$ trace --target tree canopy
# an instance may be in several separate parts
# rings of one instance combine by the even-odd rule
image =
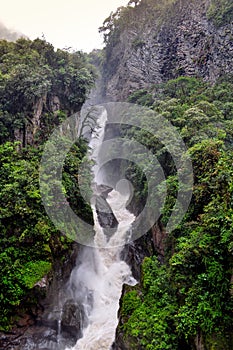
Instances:
[[[232,209],[233,191],[233,176],[232,163],[233,155],[232,112],[231,105],[233,97],[232,91],[233,85],[229,81],[220,81],[212,86],[196,78],[181,77],[158,86],[152,87],[148,90],[140,90],[132,94],[128,99],[132,102],[148,106],[168,119],[177,129],[184,139],[193,164],[194,180],[193,196],[190,207],[183,220],[175,230],[168,235],[165,241],[165,250],[164,263],[159,262],[159,252],[154,256],[144,259],[141,285],[133,288],[123,297],[122,316],[122,327],[124,338],[130,349],[148,349],[152,350],[171,349],[193,349],[198,336],[207,350],[231,349],[233,344],[232,335],[232,277],[233,261],[232,257],[233,241],[233,213]],[[160,220],[165,226],[171,214],[177,193],[177,178],[169,157],[165,154],[161,156],[161,146],[148,134],[142,137],[142,131],[135,131],[135,135],[157,154],[163,167],[167,169],[167,197]],[[146,183],[141,181],[141,194]]]
[[[52,45],[43,40],[39,39],[32,41],[21,37],[16,42],[0,41],[0,197],[1,201],[0,212],[0,261],[1,265],[0,278],[1,291],[0,296],[0,329],[8,329],[13,324],[22,307],[25,312],[36,302],[38,296],[34,291],[35,284],[44,276],[50,272],[57,259],[61,260],[70,254],[72,247],[72,241],[60,233],[54,226],[46,214],[41,198],[39,183],[39,168],[44,144],[54,127],[75,112],[79,112],[94,82],[95,76],[93,67],[89,64],[86,56],[80,52],[55,51]],[[63,177],[64,190],[71,206],[85,221],[92,222],[91,210],[81,196],[77,180],[79,165],[87,150],[87,144],[81,138],[72,148],[67,156],[64,166]]]

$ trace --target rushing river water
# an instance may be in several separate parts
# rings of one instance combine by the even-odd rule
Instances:
[[[115,233],[109,238],[105,233],[99,222],[96,210],[96,206],[92,205],[95,227],[94,248],[85,248],[82,254],[81,263],[72,273],[70,280],[70,284],[75,288],[78,295],[79,303],[81,298],[83,303],[86,321],[86,326],[83,330],[82,336],[72,349],[75,350],[109,350],[114,341],[116,328],[118,324],[118,316],[119,302],[122,292],[122,287],[124,283],[134,285],[136,282],[132,276],[130,268],[125,262],[121,260],[121,253],[129,233],[131,225],[136,217],[125,208],[130,195],[130,192],[126,182],[120,181],[112,191],[107,196],[106,201],[111,209],[118,223]],[[98,120],[98,126],[93,133],[90,143],[91,153],[90,158],[96,162],[93,168],[93,175],[95,184],[101,185],[101,177],[98,171],[98,148],[103,140],[104,134],[105,118],[103,113]],[[80,298],[80,291],[83,292]]]
[[[107,200],[111,207],[119,223],[116,233],[111,238],[108,242],[99,223],[97,217],[95,221],[95,239],[97,248],[87,248],[83,255],[83,260],[81,264],[71,277],[71,282],[79,288],[80,285],[84,291],[83,300],[85,304],[85,311],[87,314],[87,326],[83,331],[83,335],[72,349],[76,350],[109,350],[115,338],[115,331],[118,323],[118,319],[117,315],[119,307],[119,301],[121,296],[123,283],[135,284],[135,280],[131,276],[131,272],[129,267],[125,262],[121,260],[120,255],[122,248],[119,244],[123,242],[130,226],[134,219],[134,215],[129,213],[125,208],[125,204],[128,198],[114,190],[108,195]],[[106,244],[106,248],[98,248],[98,244],[103,245],[103,240]],[[119,245],[112,247],[115,243]],[[92,295],[88,299],[87,295]]]
[[[135,220],[135,216],[126,209],[131,196],[129,183],[118,174],[112,183],[108,184],[106,179],[107,171],[101,168],[100,153],[106,150],[100,145],[104,145],[104,138],[105,126],[107,118],[103,111],[99,116],[89,142],[90,149],[89,158],[93,165],[91,170],[92,182],[92,193],[91,204],[94,221],[94,236],[91,246],[78,245],[77,262],[70,275],[68,282],[62,274],[62,270],[58,272],[44,304],[44,313],[38,320],[35,326],[30,327],[20,338],[6,348],[12,350],[110,350],[114,342],[118,319],[119,302],[121,297],[123,284],[136,285],[136,281],[132,276],[131,270],[127,263],[121,258],[124,247],[129,241],[132,224]]]

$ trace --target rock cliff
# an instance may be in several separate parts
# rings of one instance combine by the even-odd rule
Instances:
[[[218,10],[215,0],[166,0],[160,1],[142,0],[134,6],[121,9],[114,26],[108,36],[105,52],[106,60],[103,68],[104,90],[103,95],[107,100],[116,101],[124,100],[134,91],[175,78],[181,75],[201,77],[210,82],[214,82],[221,76],[231,74],[233,67],[233,6],[230,0],[227,10],[225,5],[225,12],[220,13],[221,6]]]

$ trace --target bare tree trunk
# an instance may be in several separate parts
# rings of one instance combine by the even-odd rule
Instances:
[[[194,341],[196,349],[197,350],[205,350],[205,348],[202,334],[203,333],[199,332],[196,337]]]

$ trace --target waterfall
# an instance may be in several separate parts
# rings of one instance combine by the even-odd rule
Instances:
[[[121,253],[129,233],[131,225],[136,217],[125,208],[130,195],[129,187],[127,185],[127,181],[121,180],[107,196],[106,201],[111,209],[118,223],[117,229],[109,238],[105,233],[103,228],[99,222],[95,202],[92,203],[95,235],[93,248],[85,247],[84,248],[80,258],[81,262],[73,271],[71,275],[69,285],[78,301],[82,303],[85,316],[84,327],[82,331],[82,336],[71,350],[109,350],[115,339],[115,333],[118,323],[118,317],[119,301],[121,297],[123,284],[135,285],[137,281],[132,277],[130,268],[125,262],[121,260]],[[93,199],[97,195],[96,188],[102,184],[102,178],[98,165],[98,146],[103,142],[106,117],[103,112],[97,121],[97,126],[92,134],[90,142],[90,159],[94,160],[95,164],[92,169],[93,173],[93,190],[94,194]]]

